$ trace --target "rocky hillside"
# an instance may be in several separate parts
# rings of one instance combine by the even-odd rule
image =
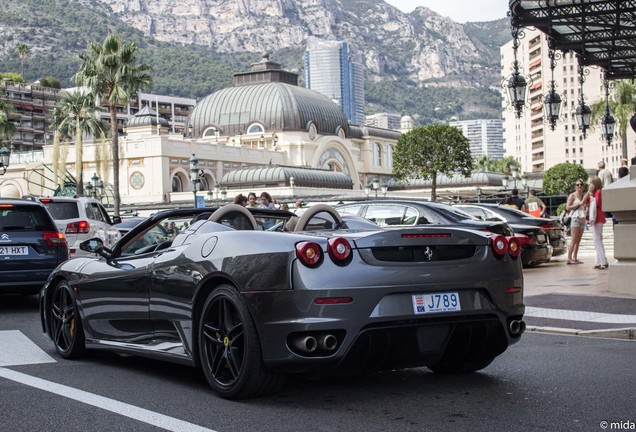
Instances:
[[[24,76],[30,81],[49,74],[59,78],[65,86],[73,84],[70,80],[78,65],[77,54],[85,49],[89,40],[101,40],[108,31],[120,33],[125,39],[136,41],[142,48],[143,60],[155,67],[155,92],[185,96],[201,97],[230,83],[232,72],[245,69],[265,51],[286,68],[302,72],[302,53],[308,36],[349,41],[355,50],[362,52],[366,67],[369,93],[378,95],[367,98],[372,110],[393,110],[415,114],[426,108],[405,106],[402,102],[383,100],[387,86],[404,95],[431,88],[450,87],[448,100],[461,100],[461,106],[431,113],[430,119],[452,116],[496,116],[498,101],[493,95],[475,94],[475,106],[461,92],[487,89],[498,85],[499,57],[498,48],[509,36],[505,19],[489,23],[458,24],[422,6],[407,15],[381,0],[50,0],[5,0],[0,18],[0,72],[21,70],[22,65],[14,50],[19,43],[27,43],[32,52],[24,62]],[[440,107],[436,101],[430,105]]]

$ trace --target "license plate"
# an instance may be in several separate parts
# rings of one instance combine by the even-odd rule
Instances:
[[[543,234],[539,234],[538,233],[537,238],[538,243],[543,243],[547,241],[546,236]]]
[[[28,255],[28,247],[26,246],[0,246],[0,255],[11,256],[24,255]]]
[[[413,306],[415,314],[439,313],[446,312],[461,311],[461,306],[459,296],[457,292],[448,292],[446,293],[418,294],[412,296]]]

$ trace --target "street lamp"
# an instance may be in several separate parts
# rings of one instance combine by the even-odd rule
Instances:
[[[11,151],[8,147],[4,146],[0,149],[0,169],[2,169],[2,173],[0,175],[4,175],[5,174],[10,162],[10,157]]]
[[[476,190],[477,202],[480,203],[481,195],[482,195],[482,191],[481,187],[477,187]]]
[[[191,124],[189,124],[188,127],[188,137],[191,138],[192,138],[193,129],[193,125]]]
[[[103,182],[95,172],[92,177],[90,182],[86,182],[84,186],[88,193],[92,197],[101,199],[104,194],[103,192],[104,186]]]
[[[371,187],[371,185],[370,184],[366,184],[365,187],[364,192],[367,198],[368,198],[370,193]]]
[[[381,186],[381,191],[384,197],[386,198],[386,196],[388,189],[388,185],[383,183]]]
[[[375,178],[372,181],[372,187],[375,193],[375,197],[377,200],[378,189],[380,188],[380,184],[379,179]]]
[[[201,181],[200,177],[201,173],[198,167],[199,160],[197,159],[195,154],[193,153],[191,158],[189,160],[190,169],[189,169],[191,184],[192,182],[192,189],[194,197],[194,203],[195,209],[197,206],[197,192],[198,186]]]

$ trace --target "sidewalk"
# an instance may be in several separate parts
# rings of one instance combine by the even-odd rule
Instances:
[[[545,264],[532,268],[524,269],[524,280],[526,312],[524,318],[530,331],[546,331],[588,336],[613,337],[636,340],[636,296],[631,296],[612,293],[608,292],[608,270],[593,270],[594,256],[580,256],[583,264],[567,265],[567,255],[562,255]],[[614,260],[610,258],[610,267]]]

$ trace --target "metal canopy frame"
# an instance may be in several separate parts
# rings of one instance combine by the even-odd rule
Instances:
[[[579,55],[585,67],[595,65],[607,70],[610,79],[633,79],[636,75],[636,0],[509,0],[509,7],[512,27],[534,27],[555,39],[555,47],[563,52],[572,51]]]

